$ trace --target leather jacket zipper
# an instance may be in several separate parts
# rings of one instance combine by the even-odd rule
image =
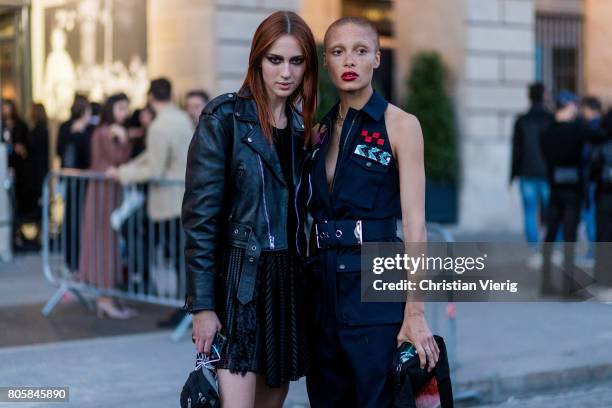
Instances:
[[[299,244],[299,235],[301,227],[300,216],[298,205],[299,190],[300,190],[302,179],[302,175],[304,164],[309,159],[310,155],[309,153],[301,162],[298,170],[299,178],[298,184],[294,193],[294,206],[296,214],[297,220],[297,227],[295,239],[296,249],[299,255],[301,255]]]
[[[274,236],[271,234],[270,223],[267,207],[267,203],[265,193],[265,180],[262,162],[260,157],[258,154],[257,158],[259,163],[260,173],[262,180],[263,203],[264,207],[264,213],[267,225],[269,244],[271,249],[275,248],[274,240]]]
[[[312,167],[310,172],[309,170],[308,179],[309,189],[309,193],[308,197],[306,201],[307,208],[310,204],[312,197],[313,193],[312,182]],[[318,153],[319,148],[316,148],[312,153],[311,157],[310,158],[311,162],[313,162],[315,158],[317,151]]]

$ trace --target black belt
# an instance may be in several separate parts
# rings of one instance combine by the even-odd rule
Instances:
[[[396,217],[378,220],[329,220],[315,223],[316,244],[318,249],[351,246],[359,246],[364,242],[369,242],[396,237],[397,226]]]

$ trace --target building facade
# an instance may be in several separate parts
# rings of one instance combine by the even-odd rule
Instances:
[[[405,82],[412,56],[419,51],[436,50],[441,54],[449,72],[448,88],[454,100],[460,129],[460,209],[458,229],[470,231],[521,231],[522,213],[517,189],[508,187],[511,138],[514,117],[528,106],[526,87],[533,80],[542,80],[552,91],[566,87],[582,94],[594,94],[612,103],[612,53],[605,48],[612,38],[612,2],[601,0],[190,0],[0,0],[0,38],[2,95],[17,99],[25,107],[31,98],[48,103],[51,116],[62,117],[74,92],[85,92],[93,99],[100,99],[114,90],[127,90],[136,106],[142,102],[149,78],[163,75],[173,79],[178,97],[191,88],[203,88],[214,94],[236,90],[241,84],[247,64],[251,38],[258,24],[273,11],[284,9],[297,11],[309,24],[320,42],[329,23],[344,15],[358,14],[373,20],[382,33],[383,64],[381,76],[387,97],[400,106],[405,98]]]

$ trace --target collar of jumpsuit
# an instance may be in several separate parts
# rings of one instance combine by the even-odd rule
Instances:
[[[371,96],[368,101],[360,111],[363,112],[369,116],[372,120],[377,121],[381,120],[387,107],[388,103],[383,96],[381,96],[378,92],[374,90]],[[339,109],[340,104],[338,101],[322,119],[322,123],[330,123],[337,117]],[[356,111],[352,108],[349,108],[349,112]],[[350,115],[347,113],[347,117]]]

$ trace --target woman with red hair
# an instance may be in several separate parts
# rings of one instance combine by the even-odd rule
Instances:
[[[198,352],[209,353],[217,332],[225,334],[227,341],[217,365],[222,405],[233,407],[282,407],[291,380],[297,380],[305,374],[308,364],[303,279],[299,258],[305,252],[301,176],[310,134],[303,130],[312,128],[316,101],[318,69],[315,43],[311,30],[296,13],[281,11],[271,15],[260,24],[253,38],[246,78],[239,92],[221,95],[208,103],[202,113],[189,149],[182,217],[186,238],[185,252],[188,283],[186,307],[193,315],[193,337]]]

